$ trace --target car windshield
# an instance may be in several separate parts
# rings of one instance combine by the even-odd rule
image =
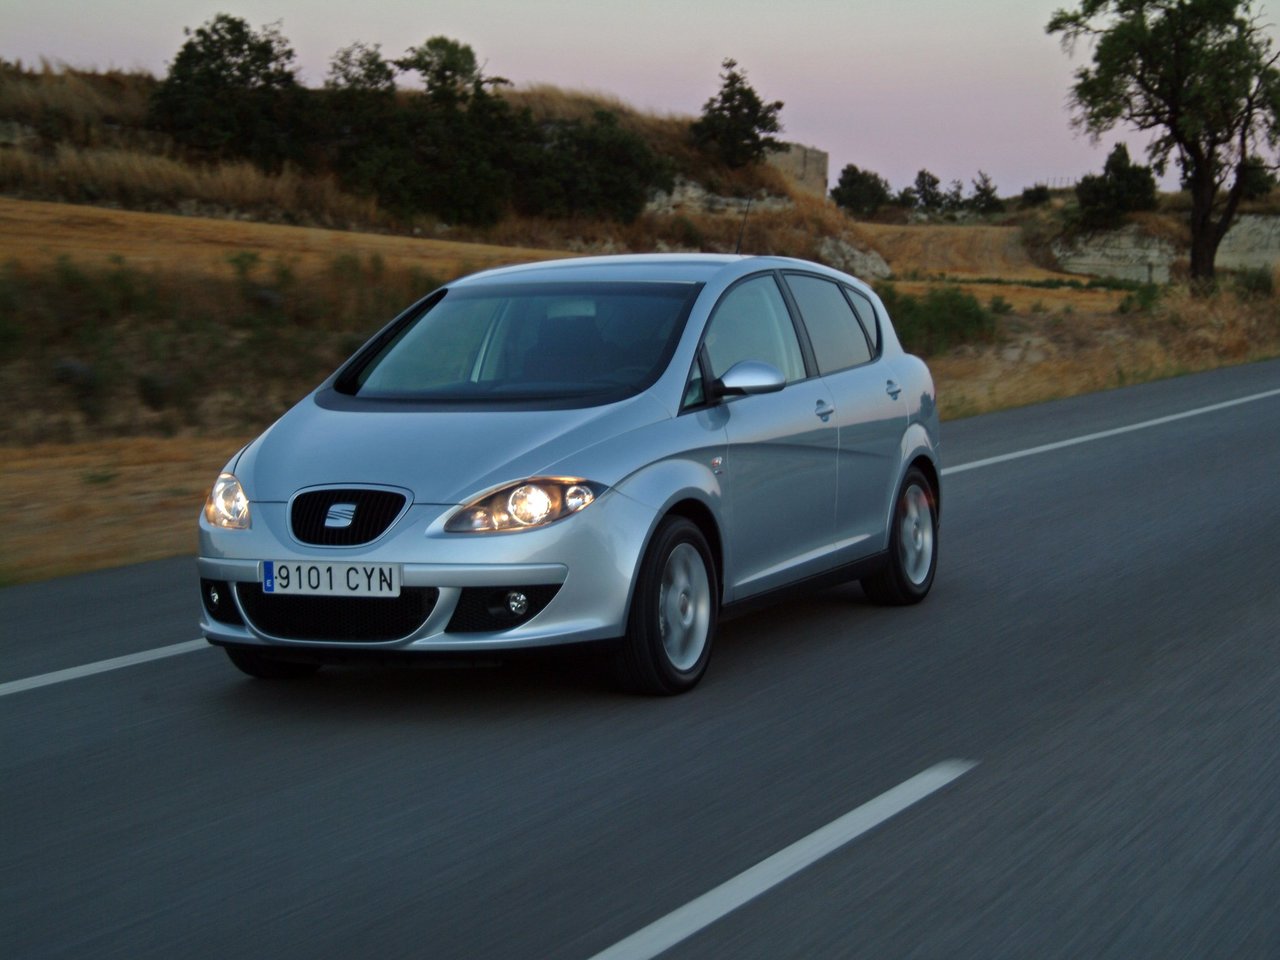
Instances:
[[[592,283],[538,283],[454,288],[390,330],[355,362],[336,385],[340,392],[368,398],[455,402],[501,402],[552,399],[597,403],[629,396],[651,385],[667,366],[700,285],[689,283],[596,282]]]

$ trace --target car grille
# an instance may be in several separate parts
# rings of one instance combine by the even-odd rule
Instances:
[[[236,588],[241,607],[254,628],[269,636],[283,639],[340,642],[387,642],[407,637],[421,627],[433,610],[438,598],[438,590],[433,587],[403,587],[399,597],[387,598],[277,595],[264,593],[260,583],[239,582]]]
[[[325,546],[348,546],[368,543],[376,539],[386,531],[405,508],[408,498],[398,490],[358,489],[328,489],[304,492],[295,497],[291,506],[290,521],[295,538],[304,543]],[[327,526],[326,522],[334,506],[348,516],[354,508],[349,525],[344,527]]]

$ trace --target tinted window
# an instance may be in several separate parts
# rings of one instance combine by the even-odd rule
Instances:
[[[782,372],[788,382],[804,379],[806,373],[796,333],[780,291],[773,277],[766,274],[740,283],[727,292],[717,305],[703,342],[713,377],[719,378],[735,364],[744,360],[762,361],[772,365]]]
[[[843,287],[872,346],[873,354],[879,356],[881,348],[879,324],[876,313],[869,298],[859,292],[848,287]]]
[[[786,279],[796,301],[812,344],[820,373],[827,374],[868,362],[871,358],[871,350],[860,324],[839,286],[834,282],[812,276],[789,274]]]
[[[638,392],[656,380],[668,363],[700,285],[671,283],[582,283],[574,284],[532,284],[454,289],[403,324],[383,346],[344,376],[337,388],[366,398],[494,402],[548,398],[609,399]]]

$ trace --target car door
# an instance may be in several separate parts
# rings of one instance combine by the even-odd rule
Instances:
[[[777,392],[724,399],[728,447],[720,470],[725,519],[724,543],[727,598],[738,599],[799,579],[823,568],[830,550],[836,506],[837,432],[832,416],[832,395],[826,382],[806,370],[798,335],[774,274],[750,276],[728,290],[714,309],[703,341],[703,356],[712,380],[720,378],[736,363],[750,359],[770,364],[783,374],[787,384]]]
[[[840,544],[840,561],[850,561],[884,549],[887,516],[894,493],[901,456],[900,446],[908,420],[907,404],[889,367],[879,354],[871,303],[855,291],[824,277],[790,272],[784,277],[803,321],[820,374],[831,390],[835,409],[833,420],[838,431],[837,495],[834,540]],[[858,312],[871,319],[866,326],[859,321]]]

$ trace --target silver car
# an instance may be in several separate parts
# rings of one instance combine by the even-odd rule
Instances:
[[[232,459],[215,483],[200,520],[201,629],[242,671],[260,678],[301,676],[330,661],[371,655],[498,651],[563,644],[602,644],[627,687],[672,695],[692,688],[705,672],[720,617],[793,589],[858,579],[873,601],[914,604],[929,593],[937,562],[939,511],[938,421],[931,375],[922,361],[904,352],[879,299],[866,284],[821,265],[787,258],[702,255],[646,255],[565,260],[482,272],[435,291],[397,317],[320,386]]]

